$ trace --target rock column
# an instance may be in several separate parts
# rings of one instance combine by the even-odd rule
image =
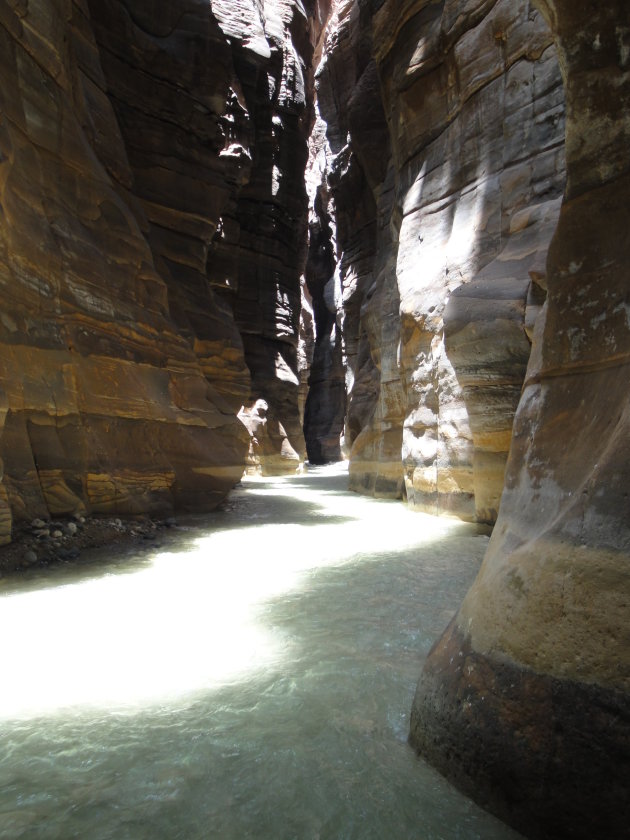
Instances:
[[[626,0],[598,4],[551,1],[539,3],[558,45],[567,101],[567,189],[547,264],[548,299],[535,331],[533,352],[516,418],[500,513],[482,569],[456,617],[429,656],[414,700],[410,740],[422,754],[488,807],[532,837],[626,838],[630,821],[630,631],[627,612],[630,600],[630,403],[627,384],[630,356],[630,237],[630,25]]]

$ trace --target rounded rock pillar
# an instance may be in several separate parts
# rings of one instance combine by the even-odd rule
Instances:
[[[630,23],[627,0],[600,3],[571,0],[538,0],[557,41],[567,100],[567,190],[547,266],[549,296],[536,327],[532,355],[517,415],[499,516],[480,574],[452,622],[429,655],[413,703],[410,740],[416,750],[480,802],[530,837],[625,838],[630,830],[630,370]]]

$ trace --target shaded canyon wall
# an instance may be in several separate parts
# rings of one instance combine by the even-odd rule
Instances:
[[[0,541],[9,541],[13,522],[80,512],[165,514],[175,507],[213,507],[240,477],[250,439],[235,413],[262,397],[269,407],[259,457],[273,469],[293,468],[304,449],[298,414],[296,345],[300,303],[299,280],[305,256],[306,200],[301,180],[311,119],[309,104],[314,50],[325,19],[325,4],[183,0],[172,2],[12,0],[0,6],[0,347]]]

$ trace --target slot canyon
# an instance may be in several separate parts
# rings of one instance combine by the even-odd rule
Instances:
[[[392,837],[628,838],[630,832],[630,471],[630,356],[630,9],[624,0],[73,0],[0,0],[0,558],[23,558],[25,567],[2,574],[2,587],[62,558],[78,529],[107,522],[114,530],[211,515],[217,524],[238,502],[253,520],[279,516],[334,464],[348,464],[328,489],[331,510],[312,519],[329,528],[356,501],[349,520],[395,510],[396,528],[438,529],[429,548],[412,548],[437,580],[457,574],[439,540],[459,539],[461,577],[425,650],[420,643],[404,734],[406,785],[424,762],[506,826],[501,829],[388,830]],[[155,837],[385,837],[375,828],[292,827],[212,831],[192,824]],[[0,837],[146,837],[140,830],[38,834],[33,825],[3,831],[0,803]],[[346,597],[369,600],[367,569],[349,576]],[[293,554],[313,552],[319,538],[314,527],[290,544]],[[384,558],[398,535],[383,524],[372,550]],[[408,560],[382,567],[405,594]],[[250,527],[246,552],[269,559]],[[272,502],[247,501],[245,474],[253,495],[267,488]],[[19,658],[20,635],[5,640]]]

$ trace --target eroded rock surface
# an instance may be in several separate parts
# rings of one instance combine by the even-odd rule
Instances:
[[[326,126],[319,116],[308,144],[311,152],[306,178],[310,209],[309,226],[309,246],[304,280],[305,292],[312,304],[314,340],[309,367],[307,396],[304,409],[304,432],[309,463],[320,464],[339,461],[342,457],[341,444],[343,436],[346,402],[345,361],[343,349],[343,331],[338,317],[340,292],[335,247],[336,227],[327,176],[330,151],[325,135]]]
[[[545,255],[556,223],[564,181],[564,97],[551,32],[531,2],[360,3],[347,0],[337,5],[337,25],[329,35],[325,62],[318,74],[319,99],[333,153],[329,179],[336,205],[343,300],[343,321],[350,376],[346,437],[351,444],[351,478],[354,488],[399,496],[403,488],[410,503],[421,509],[492,523],[496,519],[514,416],[530,351],[529,329],[545,292]]]
[[[413,706],[411,742],[455,781],[532,837],[627,836],[630,771],[630,671],[627,608],[630,591],[628,396],[625,381],[630,333],[628,314],[629,26],[627,7],[621,0],[599,7],[562,1],[346,2],[337,5],[338,26],[328,36],[326,62],[319,73],[320,108],[327,121],[332,157],[328,179],[338,215],[337,241],[350,372],[347,426],[354,488],[378,493],[383,469],[390,490],[404,482],[408,500],[420,508],[488,523],[498,520],[481,573],[455,619],[429,657]],[[400,458],[385,456],[386,440],[401,442]],[[393,312],[392,329],[381,333]]]
[[[0,319],[1,438],[0,541],[9,540],[12,522],[86,511],[165,514],[174,507],[210,507],[221,500],[243,471],[248,435],[236,415],[241,405],[267,398],[274,422],[285,427],[292,446],[268,454],[276,469],[287,463],[292,470],[303,449],[297,405],[297,328],[306,207],[304,189],[295,178],[304,165],[310,116],[308,97],[313,51],[326,16],[325,4],[298,5],[282,0],[260,3],[190,0],[167,2],[13,0],[0,7],[0,282],[3,294]]]
[[[630,783],[630,641],[627,607],[630,599],[629,398],[625,383],[630,351],[628,304],[630,157],[630,48],[627,5],[620,1],[594,7],[552,0],[539,4],[557,40],[567,96],[567,189],[547,263],[548,298],[535,330],[533,350],[518,411],[499,518],[480,573],[453,622],[430,655],[415,697],[411,728],[413,743],[445,772],[531,837],[627,837],[630,815],[627,794]]]
[[[394,195],[390,137],[382,101],[372,39],[369,9],[353,2],[337,3],[318,76],[317,90],[320,110],[326,122],[330,154],[328,165],[328,184],[334,201],[339,282],[339,324],[342,331],[346,371],[347,399],[344,438],[350,457],[350,487],[380,496],[400,496],[402,487],[401,446],[404,411],[397,356],[400,333],[399,304],[395,268],[395,250],[391,226]]]

